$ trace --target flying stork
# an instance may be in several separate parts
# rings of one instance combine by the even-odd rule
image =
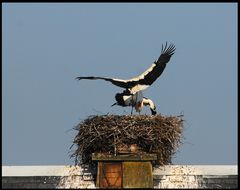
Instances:
[[[137,77],[126,80],[113,78],[99,77],[90,76],[84,77],[77,77],[75,78],[79,80],[86,79],[94,80],[98,79],[108,81],[117,86],[126,89],[121,93],[117,93],[115,96],[116,102],[112,106],[116,105],[123,106],[123,107],[128,106],[135,107],[135,110],[140,113],[143,107],[144,106],[148,105],[150,108],[152,115],[156,115],[156,107],[152,100],[143,96],[142,91],[146,89],[161,75],[174,52],[175,51],[175,47],[172,43],[168,46],[166,41],[165,47],[163,44],[162,47],[161,54],[159,57],[147,70]]]

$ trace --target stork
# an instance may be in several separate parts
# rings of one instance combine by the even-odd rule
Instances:
[[[113,78],[101,77],[90,76],[84,77],[76,77],[76,79],[80,80],[85,79],[96,80],[98,79],[108,81],[117,86],[126,89],[121,93],[117,93],[115,96],[116,102],[112,106],[116,105],[123,106],[123,107],[128,106],[135,107],[135,110],[140,113],[140,112],[144,106],[149,106],[151,111],[151,114],[154,115],[158,112],[156,112],[156,107],[154,103],[151,99],[144,97],[142,91],[146,89],[161,75],[174,52],[175,51],[175,47],[172,43],[168,46],[166,41],[165,47],[163,44],[162,47],[161,54],[157,60],[144,72],[138,76],[127,80]]]

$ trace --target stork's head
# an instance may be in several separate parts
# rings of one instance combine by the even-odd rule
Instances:
[[[150,108],[152,115],[156,115],[157,114],[156,109],[157,108],[153,109]]]

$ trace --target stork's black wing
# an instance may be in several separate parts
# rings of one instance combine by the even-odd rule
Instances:
[[[135,81],[130,81],[128,82],[127,80],[117,79],[112,78],[100,77],[88,76],[90,77],[77,77],[75,78],[79,80],[83,79],[87,79],[94,80],[100,79],[103,80],[108,81],[117,86],[128,89],[129,88],[136,85],[138,83]]]
[[[150,86],[162,73],[174,52],[175,51],[175,47],[172,43],[168,46],[167,47],[167,42],[165,46],[162,45],[162,49],[161,54],[157,61],[156,61],[143,73],[137,77],[127,80],[110,78],[100,77],[88,76],[90,77],[78,77],[75,79],[89,79],[94,80],[99,79],[103,80],[108,81],[117,86],[128,89],[133,93],[135,93],[138,91],[143,90]]]
[[[175,49],[175,46],[172,44],[167,47],[167,42],[164,48],[163,44],[161,54],[157,61],[156,61],[143,73],[137,77],[129,80],[130,81],[137,81],[137,84],[142,85],[146,85],[150,86],[162,73],[164,70],[171,57],[174,53]]]

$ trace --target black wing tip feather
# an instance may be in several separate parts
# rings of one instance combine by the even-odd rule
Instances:
[[[167,47],[167,41],[165,45],[165,47],[162,43],[162,48],[161,55],[165,54],[166,55],[172,56],[175,52],[176,49],[174,44],[170,43],[169,47],[168,45]]]
[[[74,79],[78,80],[85,79],[88,77],[77,77]]]
[[[94,79],[96,77],[91,77],[93,76],[89,77],[78,77],[74,78],[77,80],[86,79]]]

